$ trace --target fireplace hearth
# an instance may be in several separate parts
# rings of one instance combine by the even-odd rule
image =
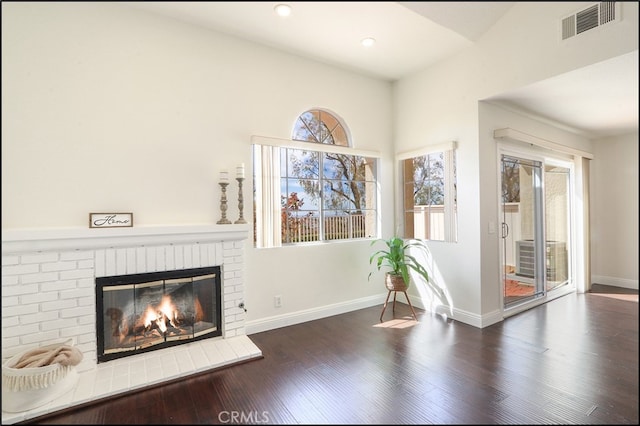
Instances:
[[[97,359],[99,363],[123,357],[221,335],[221,289],[220,266],[177,270],[160,272],[103,277],[96,278],[97,342]]]
[[[83,360],[76,368],[80,378],[73,390],[49,404],[21,413],[2,413],[2,424],[10,424],[122,393],[135,391],[195,374],[261,357],[261,352],[246,335],[244,301],[244,242],[251,233],[247,224],[226,225],[142,226],[127,228],[92,229],[84,228],[63,229],[4,230],[2,235],[3,321],[3,356],[70,337],[83,354]],[[146,341],[124,331],[136,323],[136,313],[141,311],[143,304],[156,313],[156,319],[138,330]],[[110,292],[117,310],[104,315],[109,307],[97,307],[99,294]],[[98,360],[98,337],[107,328],[112,335],[117,331],[117,340],[108,342],[101,336],[101,354]],[[115,287],[105,291],[97,287],[98,280],[117,278],[109,282]],[[163,298],[170,298],[177,313],[165,313]],[[124,302],[120,294],[128,294],[126,300],[133,296],[132,301]],[[164,281],[160,287],[155,281]],[[135,356],[122,355],[134,352]]]

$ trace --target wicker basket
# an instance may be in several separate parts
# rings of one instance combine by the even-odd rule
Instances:
[[[27,353],[31,349],[20,352],[2,363],[2,411],[7,412],[21,412],[36,408],[52,401],[74,388],[78,380],[78,374],[73,364],[65,366],[57,363],[35,368],[14,368],[22,356]],[[64,343],[51,344],[42,348],[53,348],[66,344]]]

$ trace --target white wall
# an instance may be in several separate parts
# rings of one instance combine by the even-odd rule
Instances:
[[[478,102],[501,93],[636,50],[638,46],[638,3],[622,2],[623,21],[583,34],[565,43],[559,42],[559,19],[590,3],[562,2],[517,2],[503,18],[470,49],[396,83],[394,87],[394,121],[396,152],[415,150],[422,146],[458,140],[458,243],[429,243],[435,264],[442,273],[444,283],[448,286],[457,318],[472,324],[483,326],[502,319],[496,291],[498,249],[495,235],[487,234],[488,222],[496,219],[496,148],[491,129],[479,121]],[[547,129],[551,133],[564,133],[559,130]],[[574,143],[580,145],[584,137]]]
[[[352,73],[113,3],[2,3],[3,114],[2,121],[2,229],[87,227],[88,212],[111,211],[134,212],[135,226],[213,223],[220,218],[218,172],[242,162],[251,165],[250,135],[288,138],[296,116],[311,107],[329,108],[345,119],[357,148],[381,152],[381,215],[383,236],[392,235],[401,206],[396,195],[393,154],[453,140],[458,141],[458,243],[430,243],[435,276],[449,288],[457,319],[480,327],[500,319],[495,300],[495,242],[486,232],[487,222],[495,216],[495,145],[479,121],[478,101],[496,94],[635,50],[638,46],[637,3],[623,2],[623,21],[602,31],[593,31],[564,44],[557,42],[558,18],[589,4],[569,2],[520,2],[472,48],[397,83],[393,88],[387,83]],[[269,328],[374,302],[381,292],[381,274],[367,283],[369,243],[359,242],[259,250],[246,250],[247,331]],[[274,295],[282,295],[283,308],[273,308]],[[231,201],[228,216],[237,218],[237,206]],[[250,199],[251,185],[245,186],[245,199]],[[250,204],[245,202],[245,217],[250,218]]]
[[[599,139],[594,142],[595,154],[591,170],[591,183],[592,267],[592,282],[602,284],[638,289],[638,220],[639,216],[638,205],[638,183],[639,179],[638,164],[638,133]]]
[[[220,218],[218,176],[223,167],[234,173],[236,164],[244,162],[251,176],[251,134],[289,139],[296,117],[309,108],[328,108],[346,121],[356,148],[382,153],[380,181],[383,231],[390,235],[393,223],[391,86],[388,82],[372,79],[203,29],[113,3],[40,2],[30,3],[11,2],[2,4],[2,99],[2,229],[87,228],[89,212],[134,212],[134,226],[189,224],[212,224]],[[382,298],[382,281],[367,282],[369,245],[360,242],[246,251],[246,299],[248,331],[285,323],[293,312],[303,312],[296,320],[312,317],[322,309],[344,310]],[[238,218],[237,195],[232,184],[228,216],[232,221]],[[251,221],[251,181],[245,187],[245,218]],[[282,295],[283,307],[277,310],[273,305],[273,295]]]

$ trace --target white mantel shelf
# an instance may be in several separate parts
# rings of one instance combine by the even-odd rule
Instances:
[[[10,254],[58,250],[72,250],[147,245],[173,244],[199,242],[236,241],[248,239],[250,228],[249,224],[212,225],[206,225],[142,226],[123,228],[63,228],[2,230],[2,255]]]

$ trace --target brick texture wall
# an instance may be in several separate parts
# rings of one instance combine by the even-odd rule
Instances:
[[[238,306],[244,301],[243,268],[243,240],[232,241],[200,242],[174,244],[121,246],[116,248],[105,248],[14,253],[2,253],[2,341],[3,359],[6,352],[15,352],[21,348],[37,346],[51,342],[71,338],[83,353],[84,359],[78,367],[80,371],[94,368],[97,363],[96,310],[95,277],[175,270],[211,266],[221,266],[223,291],[222,296],[222,339],[245,334],[245,311]]]

